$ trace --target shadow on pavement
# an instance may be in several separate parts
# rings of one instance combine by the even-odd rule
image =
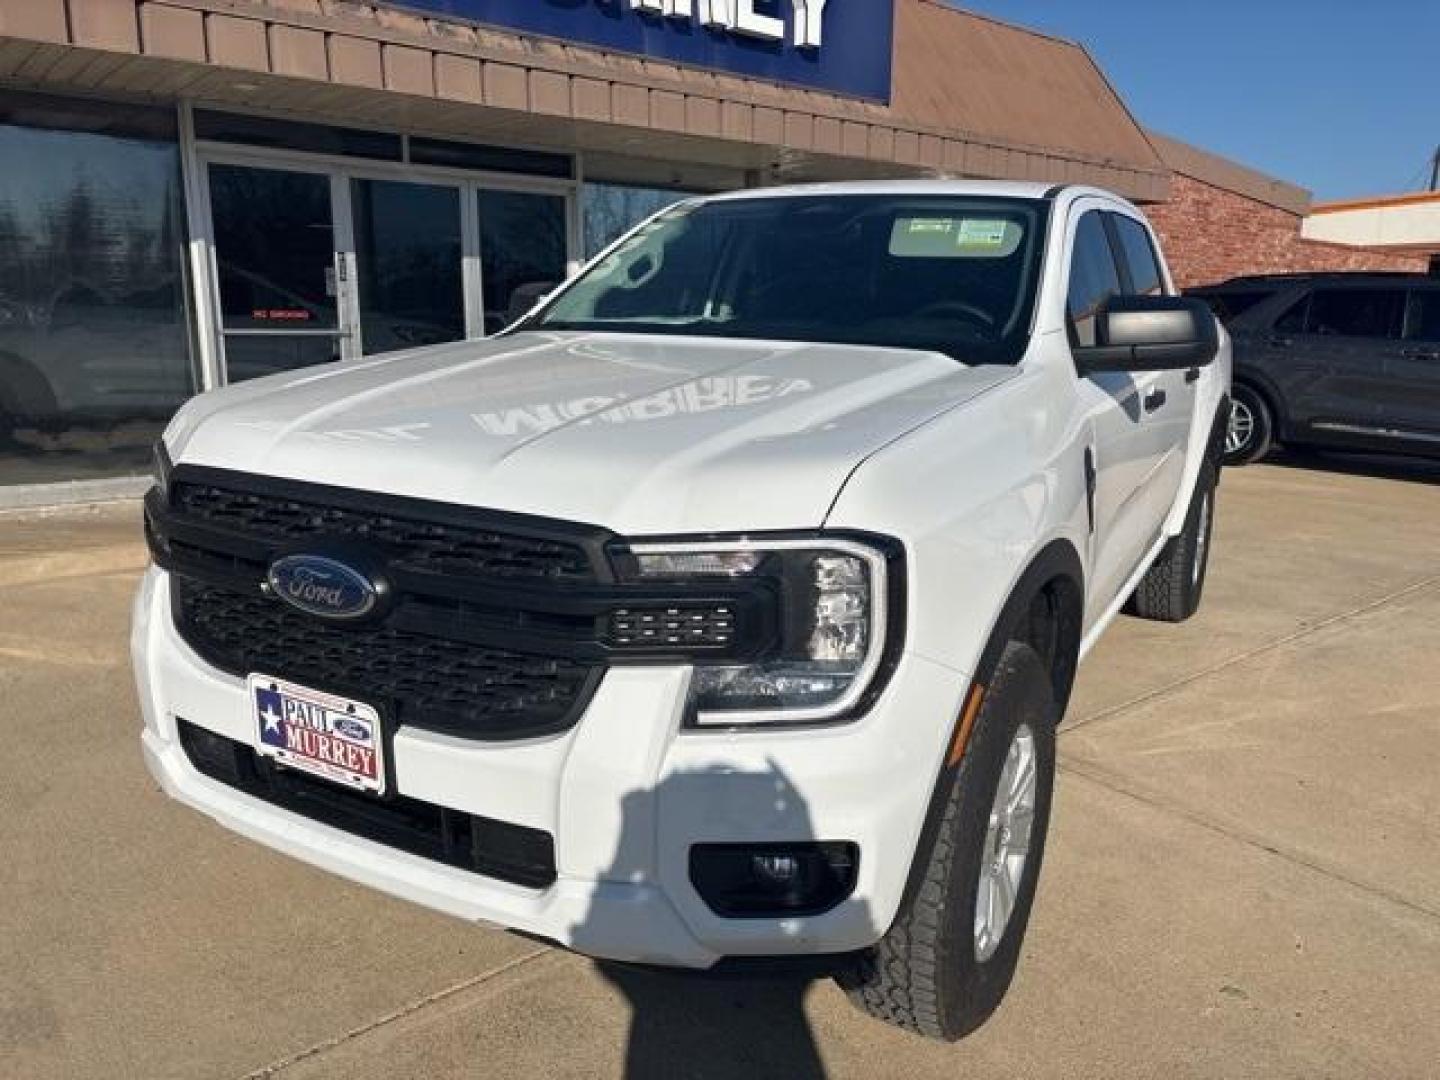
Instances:
[[[1292,469],[1310,471],[1322,471],[1337,474],[1433,485],[1440,485],[1440,458],[1432,459],[1360,452],[1327,451],[1286,448],[1272,453],[1263,460],[1263,464]]]
[[[678,1080],[759,1080],[766,1077],[783,1077],[787,1080],[823,1080],[826,1073],[802,1004],[811,980],[800,977],[742,977],[666,971],[600,963],[599,972],[625,996],[631,1010],[624,1077],[628,1080]]]
[[[827,969],[823,960],[800,969],[711,972],[678,970],[597,961],[597,970],[626,1000],[630,1009],[625,1080],[742,1080],[782,1077],[786,1080],[823,1080],[826,1072],[803,1006],[808,989]],[[731,766],[671,775],[654,789],[634,791],[623,799],[616,854],[602,881],[653,889],[665,821],[704,822],[705,839],[721,842],[752,839],[757,835],[788,843],[838,838],[816,836],[806,805],[786,775],[772,762],[764,771],[740,771]],[[630,939],[639,950],[645,946],[645,928],[633,924],[620,905],[595,905],[574,931],[574,940],[583,951],[588,940],[602,953],[604,943]],[[836,913],[869,919],[864,903],[853,898],[842,902]]]

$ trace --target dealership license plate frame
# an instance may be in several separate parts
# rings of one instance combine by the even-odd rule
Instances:
[[[366,795],[384,799],[389,793],[389,750],[384,710],[373,704],[262,673],[251,673],[247,678],[247,706],[253,727],[255,752],[278,766]],[[373,751],[374,776],[345,768],[338,764],[287,748],[267,739],[262,694],[278,695],[282,704],[278,733],[282,738],[293,712],[282,703],[292,701],[323,710],[324,730],[308,725],[311,731],[347,746]],[[362,739],[335,729],[337,720],[369,729],[369,739]]]

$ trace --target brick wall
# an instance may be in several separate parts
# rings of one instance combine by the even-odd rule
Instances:
[[[1302,239],[1298,215],[1175,172],[1169,201],[1144,208],[1160,237],[1172,273],[1181,288],[1211,283],[1246,274],[1316,271],[1372,271],[1393,270],[1426,272],[1428,259]]]

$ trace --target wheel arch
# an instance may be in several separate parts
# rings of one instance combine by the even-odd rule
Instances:
[[[1210,433],[1206,447],[1206,455],[1216,474],[1217,483],[1223,464],[1227,434],[1233,403],[1233,394],[1227,391],[1222,397],[1213,419]]]
[[[1284,398],[1277,386],[1269,377],[1253,368],[1236,368],[1232,378],[1231,398],[1237,389],[1242,387],[1256,394],[1269,410],[1274,426],[1273,437],[1278,441],[1290,437],[1291,423],[1289,414],[1284,405]]]
[[[1057,719],[1064,714],[1076,675],[1083,630],[1084,596],[1084,571],[1079,552],[1071,541],[1060,536],[1038,549],[1016,580],[998,614],[978,658],[960,714],[956,716],[941,758],[898,911],[905,909],[923,883],[924,853],[929,850],[941,825],[947,788],[962,759],[969,731],[967,721],[978,709],[1007,645],[1019,641],[1035,648],[1050,672],[1058,708]],[[1036,642],[1037,633],[1045,639]]]
[[[974,670],[974,682],[986,686],[1007,644],[1015,640],[1034,646],[1050,671],[1057,702],[1063,710],[1068,701],[1078,664],[1079,647],[1082,638],[1085,594],[1083,565],[1078,551],[1068,539],[1057,537],[1039,550],[1018,577],[994,623]]]

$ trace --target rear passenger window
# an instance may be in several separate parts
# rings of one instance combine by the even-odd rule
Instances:
[[[1124,258],[1128,266],[1132,285],[1132,293],[1138,295],[1162,295],[1164,291],[1163,278],[1158,260],[1146,228],[1136,220],[1119,214],[1112,214],[1111,219],[1115,226]]]
[[[1232,291],[1228,292],[1210,292],[1196,294],[1198,298],[1206,302],[1221,321],[1228,323],[1269,297],[1273,293],[1264,291]]]
[[[1067,297],[1067,321],[1072,346],[1091,346],[1095,344],[1095,319],[1106,300],[1121,293],[1120,278],[1101,214],[1091,210],[1082,216],[1076,229]]]
[[[1410,308],[1405,335],[1406,339],[1429,342],[1440,342],[1440,288],[1435,289],[1415,291],[1410,294]]]
[[[1312,296],[1304,332],[1326,336],[1386,338],[1396,338],[1400,336],[1406,297],[1404,291],[1385,289],[1319,289]]]

